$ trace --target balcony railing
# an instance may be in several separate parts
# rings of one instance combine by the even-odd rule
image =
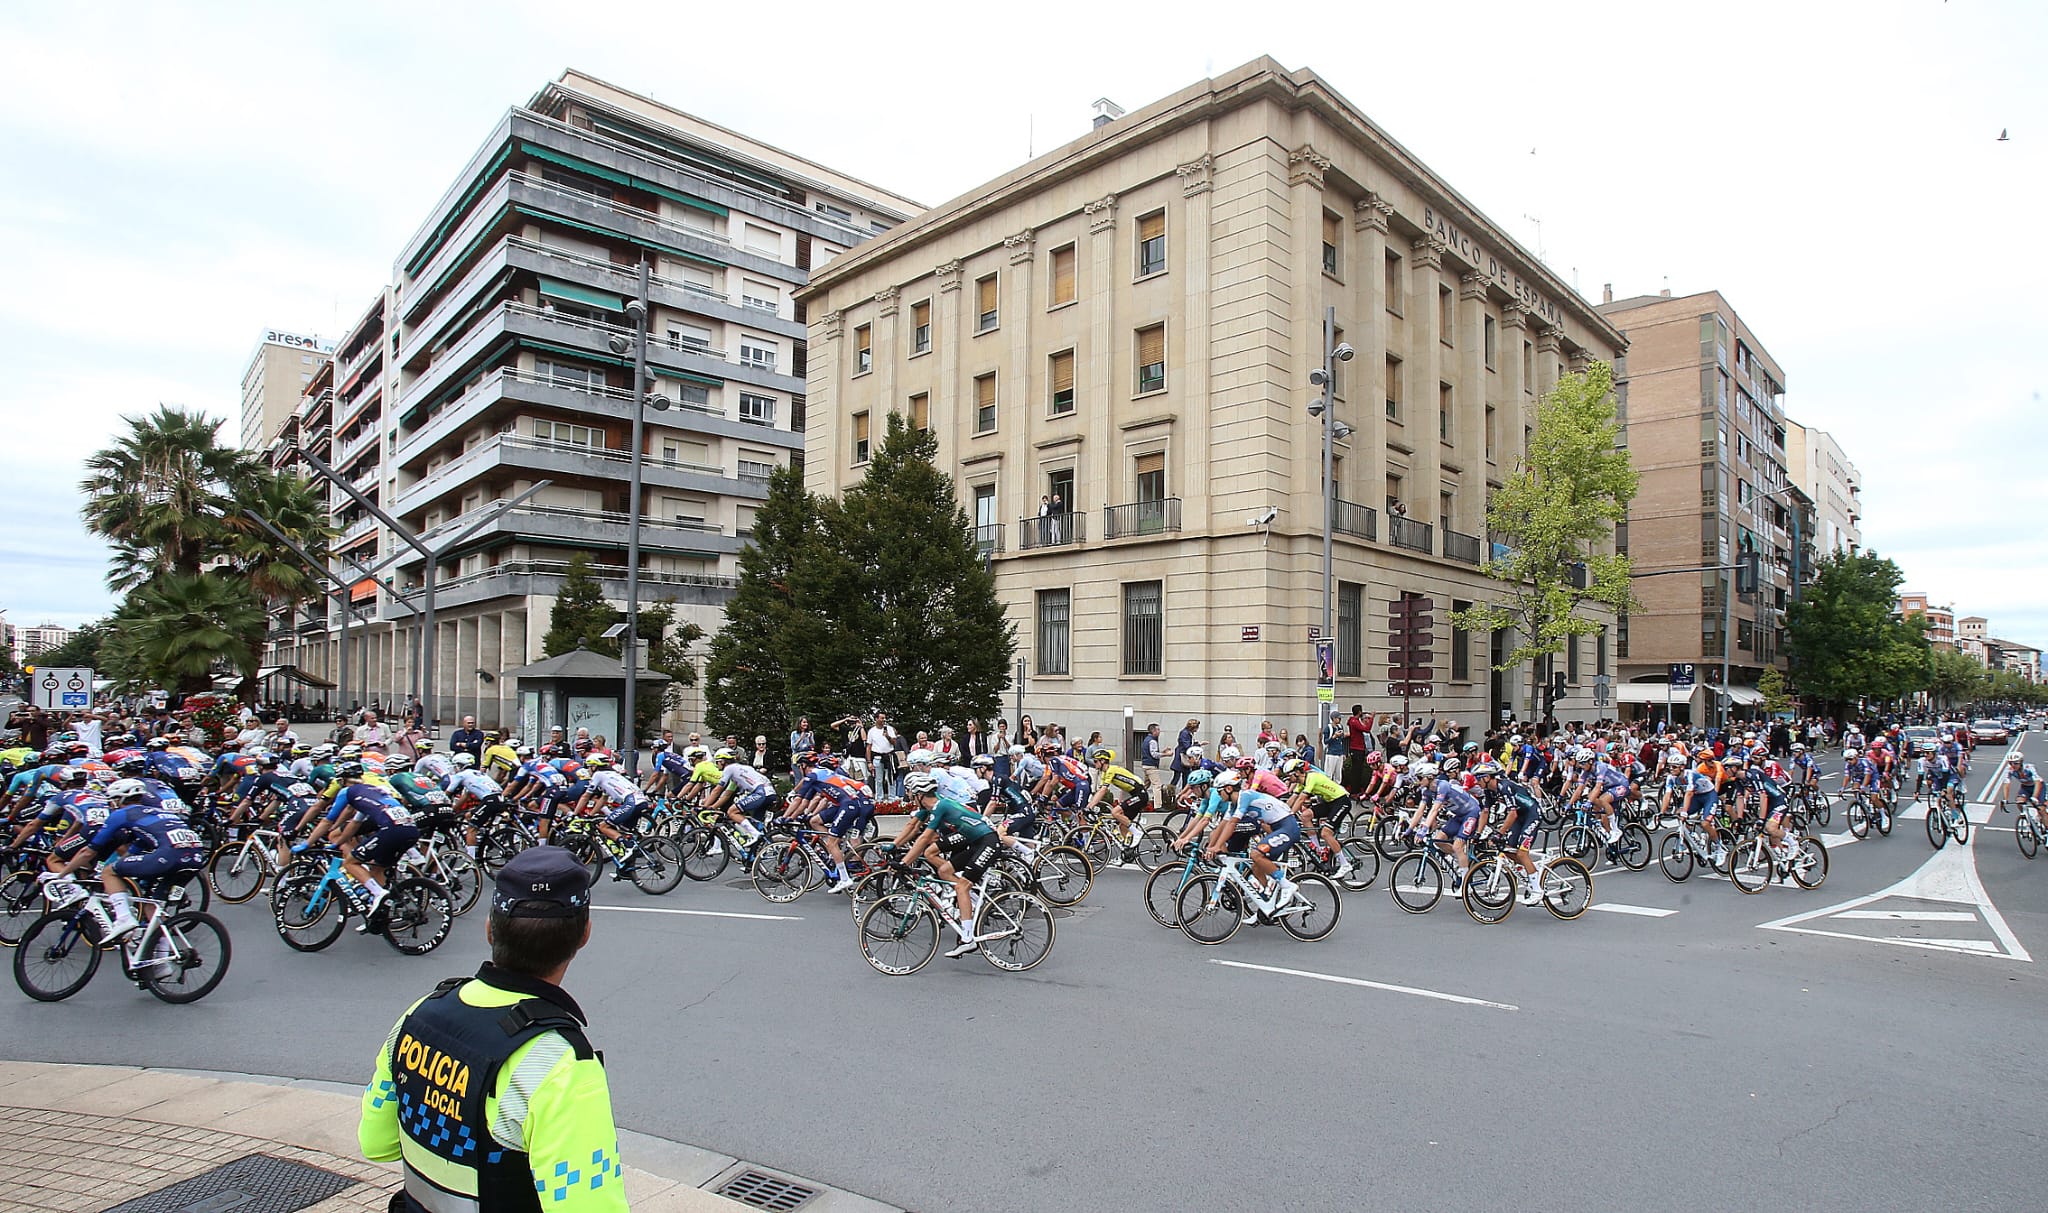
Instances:
[[[568,263],[580,269],[597,273],[625,291],[637,291],[637,266],[629,267],[562,248],[511,236],[506,242],[507,246]],[[731,301],[726,293],[706,286],[650,273],[650,285],[684,291],[697,296],[722,302]],[[698,233],[708,237],[722,239],[711,233]]]
[[[1170,497],[1104,507],[1104,540],[1180,531],[1181,527],[1181,499]]]
[[[987,524],[972,528],[973,539],[977,549],[984,553],[999,553],[1004,551],[1004,524]]]
[[[1369,540],[1377,540],[1377,510],[1359,504],[1337,499],[1332,502],[1331,528],[1337,532]]]
[[[1432,526],[1403,516],[1393,515],[1389,519],[1389,540],[1394,546],[1427,554],[1434,551]]]
[[[508,173],[509,179],[515,183],[601,209],[621,217],[651,224],[669,231],[723,244],[731,244],[728,237],[709,229],[669,219],[659,214],[619,203],[612,199],[573,188],[519,171]]]
[[[512,576],[565,576],[569,570],[569,561],[508,560],[481,570],[438,583],[436,591]],[[736,577],[705,574],[689,574],[643,568],[640,573],[641,585],[697,586],[721,589],[737,588]],[[596,564],[588,567],[590,574],[602,580],[625,581],[626,569],[623,565]]]
[[[1482,542],[1479,537],[1454,531],[1446,527],[1443,532],[1444,556],[1449,559],[1475,565],[1481,564],[1482,559]]]
[[[1077,513],[1060,513],[1020,519],[1019,527],[1020,551],[1074,544],[1085,540],[1085,515]]]

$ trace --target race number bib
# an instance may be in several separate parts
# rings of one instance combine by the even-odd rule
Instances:
[[[386,810],[386,815],[392,825],[397,826],[415,825],[415,817],[411,811],[401,806],[392,806]]]
[[[175,849],[184,850],[195,850],[203,848],[203,843],[198,833],[188,828],[174,828],[167,831],[166,836],[167,845]]]
[[[287,795],[294,799],[311,798],[316,795],[315,790],[308,784],[304,782],[292,782],[287,789]]]

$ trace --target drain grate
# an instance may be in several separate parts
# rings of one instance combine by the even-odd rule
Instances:
[[[253,1153],[141,1197],[113,1206],[104,1213],[295,1213],[359,1184],[358,1180],[301,1163]]]
[[[716,1194],[756,1208],[782,1213],[800,1208],[818,1195],[818,1190],[760,1170],[749,1169],[723,1183],[715,1190]]]

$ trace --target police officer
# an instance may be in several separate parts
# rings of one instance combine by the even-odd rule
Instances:
[[[391,1213],[494,1213],[517,1210],[563,1213],[611,1213],[627,1209],[605,1070],[582,1031],[586,1017],[560,985],[571,960],[590,938],[588,870],[561,848],[541,845],[517,854],[499,873],[486,932],[492,955],[473,979],[453,978],[407,1010],[384,1044],[362,1099],[358,1143],[371,1161],[403,1160],[404,1190],[392,1196]]]

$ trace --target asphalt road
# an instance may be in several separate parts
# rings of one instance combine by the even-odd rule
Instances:
[[[1831,840],[1831,875],[1818,891],[1773,887],[1751,897],[1716,879],[1673,885],[1657,873],[1598,872],[1595,911],[1570,924],[1524,909],[1494,928],[1477,925],[1449,900],[1422,918],[1399,913],[1380,884],[1348,897],[1337,933],[1316,945],[1257,928],[1213,949],[1153,926],[1139,903],[1139,876],[1110,872],[1061,928],[1055,954],[1031,974],[1002,974],[978,959],[939,960],[912,978],[883,978],[860,960],[844,902],[815,893],[784,909],[735,884],[687,885],[664,899],[609,885],[593,942],[568,977],[607,1053],[620,1122],[921,1210],[1392,1208],[1674,1209],[2038,1209],[2048,1174],[2036,1129],[2048,1084],[2031,1057],[2048,1021],[2048,863],[2019,855],[2006,817],[1936,855],[1918,819],[1902,820],[1889,840]],[[431,959],[406,961],[375,940],[348,937],[322,955],[288,952],[255,905],[223,909],[239,950],[225,986],[196,1007],[169,1008],[107,976],[65,1005],[0,994],[0,1028],[18,1058],[155,1064],[360,1082],[393,1016],[441,976],[470,968],[484,955],[480,915]],[[1996,755],[1984,750],[1971,777],[1980,796]],[[2048,737],[2029,735],[2026,753],[2048,767]]]

